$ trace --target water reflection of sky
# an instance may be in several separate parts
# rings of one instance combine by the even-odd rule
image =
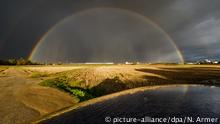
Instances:
[[[147,116],[152,117],[165,117],[170,116],[183,117],[187,116],[198,117],[215,117],[220,118],[220,87],[213,87],[197,85],[174,85],[172,86],[167,86],[150,90],[142,91],[132,94],[125,95],[87,106],[77,110],[66,113],[60,116],[55,119],[70,122],[80,122],[83,120],[84,123],[94,122],[98,123],[102,123],[104,118],[107,116],[114,117],[143,117]]]

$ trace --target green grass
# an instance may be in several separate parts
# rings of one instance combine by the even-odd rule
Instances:
[[[92,87],[85,86],[85,82],[81,80],[77,80],[73,81],[65,76],[61,76],[56,78],[44,80],[44,81],[39,84],[42,86],[51,87],[56,88],[63,91],[67,92],[72,95],[78,98],[80,102],[84,101],[101,96],[111,93],[113,93],[125,89],[125,84],[122,83],[122,81],[120,81],[118,77],[115,77],[111,79],[108,79],[108,78],[105,80],[99,85]]]
[[[40,83],[41,86],[52,87],[57,88],[66,92],[70,93],[72,95],[77,97],[80,101],[80,102],[85,101],[90,99],[95,98],[95,96],[91,94],[90,90],[88,89],[84,89],[78,86],[83,82],[81,81],[77,81],[69,83],[68,79],[64,76],[62,77],[51,79],[46,80]]]
[[[42,72],[34,72],[29,76],[32,78],[37,78],[44,77],[48,77],[49,75],[49,74]]]
[[[115,74],[111,76],[101,77],[100,72],[93,69],[78,69],[55,74],[53,79],[46,80],[40,83],[40,85],[45,86],[57,88],[64,91],[69,93],[83,101],[93,98],[113,93],[121,91],[128,89],[140,87],[145,86],[159,85],[170,84],[198,84],[215,85],[219,85],[220,75],[220,68],[219,66],[183,65],[160,65],[155,67],[160,69],[149,68],[137,67],[135,66],[134,70],[130,70],[125,72],[126,68],[120,68],[116,74],[115,73],[113,68],[113,74]],[[102,68],[103,72],[108,71],[109,68]],[[131,75],[137,74],[135,77]]]
[[[77,80],[75,81],[69,82],[69,85],[72,87],[82,87],[82,86],[84,83],[85,82],[81,80]]]

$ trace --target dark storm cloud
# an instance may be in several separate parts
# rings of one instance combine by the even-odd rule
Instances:
[[[157,26],[154,25],[147,19],[143,16],[128,10],[111,8],[97,8],[83,11],[79,13],[69,17],[59,23],[48,32],[43,38],[41,44],[37,47],[36,51],[33,56],[33,60],[38,61],[61,61],[70,60],[73,62],[118,62],[131,61],[154,62],[164,61],[169,62],[179,62],[179,57],[176,52],[176,49],[170,44],[171,40],[167,36],[165,33],[160,31]]]
[[[219,59],[219,53],[220,39],[219,41],[220,35],[219,36],[220,26],[220,14],[219,9],[220,1],[215,0],[211,1],[205,0],[200,0],[198,5],[198,1],[178,1],[174,3],[171,7],[173,7],[182,12],[185,12],[185,18],[187,18],[187,20],[182,19],[185,21],[181,26],[181,24],[177,25],[177,30],[173,30],[172,33],[175,38],[175,39],[179,40],[178,43],[181,46],[185,53],[186,59],[191,60],[197,60],[194,58],[203,58]]]
[[[170,34],[182,51],[187,60],[197,60],[194,58],[215,58],[219,59],[220,51],[218,47],[220,44],[220,13],[219,8],[220,4],[220,0],[64,0],[39,0],[35,1],[25,0],[0,0],[0,58],[27,57],[38,40],[52,27],[58,22],[64,18],[75,13],[77,11],[100,6],[106,6],[130,9],[150,18],[161,26],[164,30]]]

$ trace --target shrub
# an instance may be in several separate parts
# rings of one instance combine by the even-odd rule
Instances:
[[[73,83],[68,83],[68,79],[65,77],[58,77],[60,78],[49,79],[44,81],[40,83],[41,86],[52,87],[57,88],[59,89],[67,92],[74,96],[75,96],[81,101],[79,102],[94,98],[95,96],[91,94],[89,89],[85,89],[75,86],[79,84],[79,81],[71,82]],[[80,83],[82,83],[81,81]]]
[[[37,78],[50,76],[46,73],[40,72],[35,72],[31,74],[30,77],[33,78]]]
[[[73,81],[68,84],[72,87],[81,87],[84,82],[80,80],[75,80],[77,81]]]

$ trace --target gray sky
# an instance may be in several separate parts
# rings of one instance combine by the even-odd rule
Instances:
[[[220,1],[218,0],[64,0],[39,0],[35,1],[25,0],[0,0],[0,59],[27,57],[31,52],[37,42],[45,35],[47,31],[53,27],[59,22],[64,19],[79,12],[99,7],[105,7],[126,9],[147,17],[156,23],[173,38],[176,44],[181,51],[186,61],[197,60],[203,58],[220,59],[220,32]],[[150,58],[150,54],[145,55],[146,51],[145,49],[141,47],[143,43],[149,44],[149,41],[156,40],[156,33],[152,31],[144,31],[148,32],[147,43],[142,40],[147,38],[139,32],[134,30],[142,30],[141,26],[139,28],[131,26],[134,37],[129,38],[138,38],[138,34],[140,34],[139,39],[135,41],[127,41],[130,43],[124,46],[131,45],[132,50],[135,44],[137,48],[133,54],[133,56],[138,55],[137,60],[146,60],[140,58]],[[83,53],[78,50],[76,55],[68,55],[65,57],[80,58],[79,61],[83,61],[90,60],[91,57],[90,52],[85,52]],[[157,46],[163,51],[165,50],[167,54],[162,54],[162,56],[169,56],[173,55],[174,57],[166,57],[170,60],[176,60],[173,54],[171,48],[168,51],[169,46],[159,47],[160,40],[158,40]],[[119,19],[115,21],[117,27],[122,24],[123,19]],[[104,54],[110,59],[114,52],[114,51]],[[70,37],[72,44],[80,44],[72,37]],[[115,28],[112,32],[115,30],[121,31],[128,30],[125,28]],[[114,36],[121,37],[118,35],[106,32],[110,34],[105,37],[110,37]],[[62,25],[71,24],[71,26],[77,28],[73,22]],[[155,50],[148,50],[149,53],[155,53]],[[83,45],[81,50],[86,50],[85,45]],[[119,14],[115,17],[126,17]],[[72,31],[72,32],[77,30],[67,30],[64,32]],[[86,40],[81,40],[82,45]],[[130,24],[126,21],[125,26]],[[91,19],[91,22],[96,20],[98,19]],[[136,21],[130,25],[136,24]],[[162,39],[165,36],[160,35]],[[98,36],[92,40],[95,41]],[[78,31],[73,34],[77,35]],[[98,16],[106,15],[102,13],[102,14]],[[45,54],[41,56],[47,57]],[[101,30],[96,29],[96,31],[100,31]],[[95,36],[97,32],[92,35]],[[151,33],[152,37],[149,38]],[[97,52],[96,50],[91,53]],[[51,38],[54,35],[50,35]],[[162,58],[158,55],[157,57]],[[148,26],[150,29],[154,30]],[[64,39],[66,38],[62,35]],[[112,40],[108,42],[113,42]],[[126,54],[121,55],[125,56]],[[122,53],[124,48],[122,49]],[[149,29],[142,29],[147,30]]]

